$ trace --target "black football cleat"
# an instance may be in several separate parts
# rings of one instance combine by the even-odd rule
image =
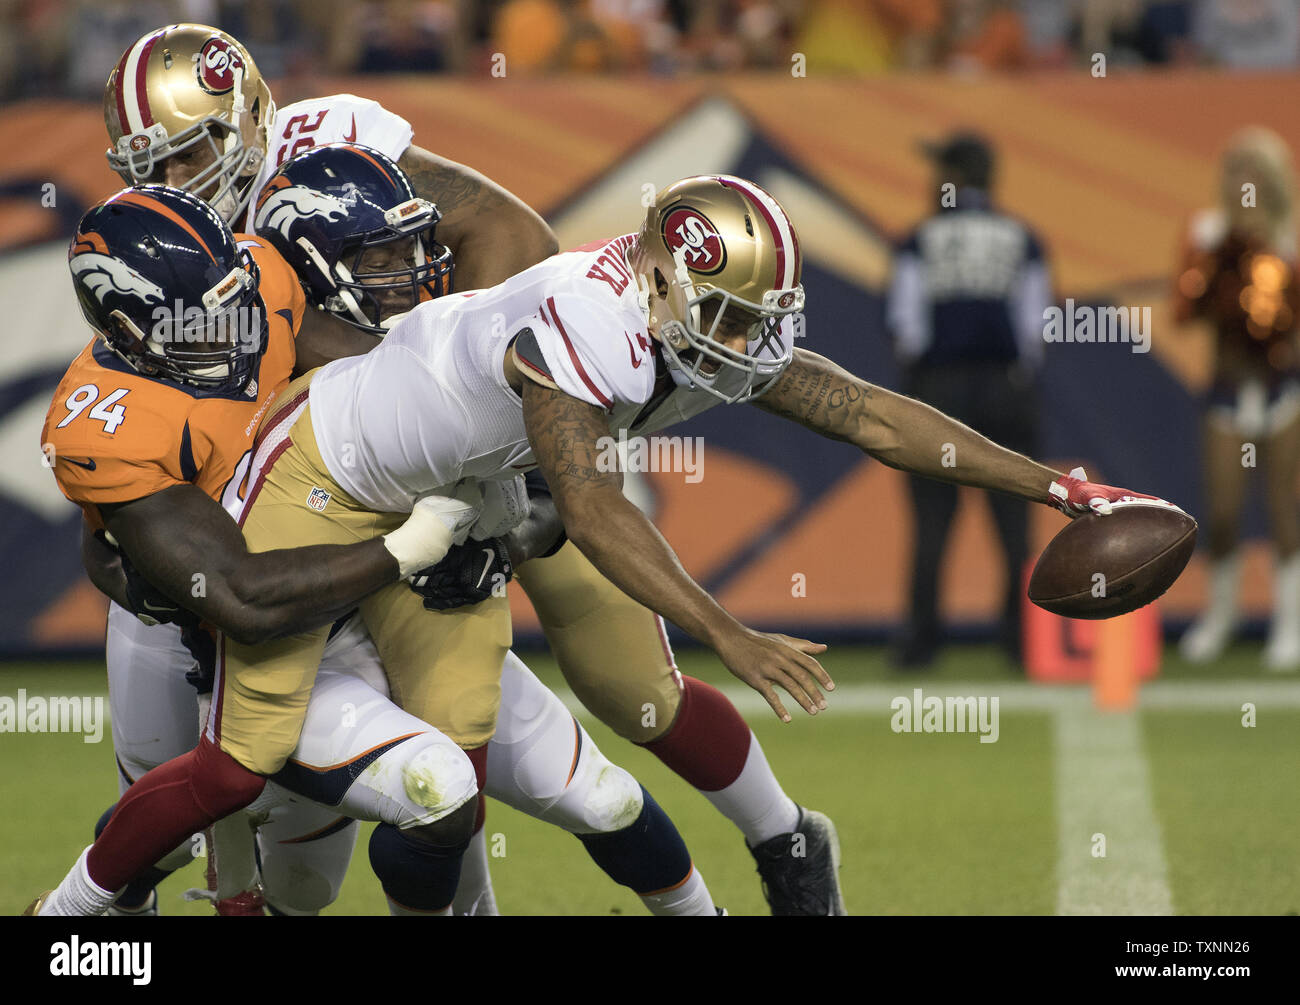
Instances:
[[[110,917],[127,917],[160,916],[159,901],[156,889],[150,891],[149,895],[143,904],[137,907],[124,907],[116,903],[108,908],[105,914]]]
[[[837,833],[831,820],[823,814],[800,807],[800,821],[795,831],[768,839],[750,850],[756,861],[764,895],[774,916],[844,916],[846,912],[838,877],[841,856]]]

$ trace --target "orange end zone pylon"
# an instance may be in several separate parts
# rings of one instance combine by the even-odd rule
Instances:
[[[1129,614],[1103,621],[1090,621],[1062,618],[1035,605],[1025,596],[1023,613],[1025,661],[1028,679],[1046,683],[1093,683],[1095,702],[1099,708],[1118,709],[1132,708],[1136,702],[1138,684],[1158,674],[1162,653],[1161,625],[1158,605],[1153,603]]]

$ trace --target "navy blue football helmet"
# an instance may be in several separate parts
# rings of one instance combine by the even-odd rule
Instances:
[[[434,231],[440,217],[435,204],[417,197],[407,176],[397,164],[381,152],[357,144],[337,143],[315,147],[284,164],[268,181],[258,198],[254,219],[255,233],[269,241],[291,264],[303,282],[309,302],[366,331],[383,334],[383,319],[449,292],[453,268],[451,252],[435,240]]]
[[[122,190],[89,210],[80,222],[69,249],[69,267],[84,318],[118,357],[140,374],[215,393],[242,392],[267,345],[268,322],[259,289],[260,272],[247,249],[239,249],[228,226],[207,203],[192,194],[163,185],[147,185]]]

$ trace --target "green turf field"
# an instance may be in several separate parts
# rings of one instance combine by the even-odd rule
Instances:
[[[1300,793],[1300,680],[1261,673],[1258,646],[1242,645],[1213,670],[1184,667],[1170,651],[1158,685],[1144,692],[1143,708],[1132,716],[1092,713],[1086,690],[1026,686],[992,648],[951,648],[932,673],[902,676],[889,670],[882,649],[847,647],[829,653],[824,662],[841,687],[829,712],[783,726],[700,650],[679,654],[682,670],[724,686],[739,701],[785,787],[796,800],[830,814],[838,826],[843,849],[842,883],[850,914],[1232,913],[1300,913]],[[0,819],[0,913],[12,914],[61,877],[90,836],[93,822],[117,795],[111,743],[85,744],[80,736],[0,733],[6,812]],[[573,837],[492,803],[486,830],[504,856],[492,860],[497,899],[504,914],[642,914],[639,899],[605,879]],[[736,830],[655,759],[584,716],[584,724],[611,759],[632,771],[677,822],[716,901],[735,915],[766,913],[753,865]],[[892,696],[910,696],[916,686],[929,696],[1000,695],[999,739],[982,745],[973,734],[895,733],[890,728]],[[104,692],[102,666],[91,664],[14,664],[0,669],[0,695],[91,695]],[[332,914],[381,914],[385,903],[366,861],[364,825],[351,872]],[[180,900],[184,888],[203,885],[201,862],[173,876],[160,890],[165,915],[207,914],[207,906]],[[525,658],[546,683],[561,691],[563,683],[548,655],[526,652]],[[1243,703],[1254,705],[1255,726],[1243,726]],[[1105,856],[1098,856],[1097,834],[1105,835]]]

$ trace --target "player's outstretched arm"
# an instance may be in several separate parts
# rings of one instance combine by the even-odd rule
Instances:
[[[810,715],[827,706],[817,684],[833,689],[829,675],[810,654],[822,652],[826,646],[799,639],[755,632],[740,624],[685,572],[673,551],[646,516],[622,494],[622,472],[601,470],[602,440],[610,435],[605,412],[563,393],[525,379],[523,386],[523,412],[530,443],[570,540],[620,589],[714,649],[731,672],[761,693],[782,720],[790,719],[773,686],[782,686]]]
[[[222,507],[194,485],[177,485],[130,503],[99,505],[107,529],[138,570],[157,589],[243,644],[255,644],[327,624],[350,610],[363,597],[441,558],[451,545],[455,530],[472,522],[474,510],[466,507],[464,514],[444,518],[419,505],[406,525],[388,536],[350,545],[325,545],[250,553],[239,528]],[[435,499],[430,505],[449,511],[460,504]]]
[[[455,261],[455,288],[462,291],[489,288],[556,253],[559,245],[552,230],[537,213],[510,192],[473,169],[439,156],[412,144],[397,163],[407,173],[417,194],[437,204],[441,217],[435,236],[451,250]]]
[[[827,437],[847,441],[889,466],[934,479],[1004,492],[1037,502],[1052,502],[1048,487],[1063,474],[999,445],[926,404],[867,383],[826,358],[798,348],[793,361],[772,388],[754,402],[759,407],[799,423]]]

